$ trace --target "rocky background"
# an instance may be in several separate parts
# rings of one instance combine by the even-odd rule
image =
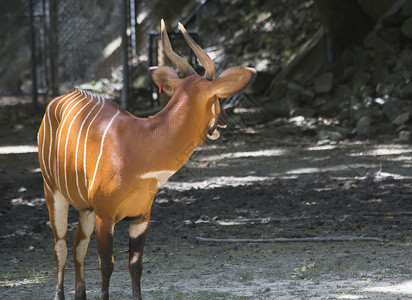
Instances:
[[[242,65],[256,68],[259,73],[255,82],[246,92],[247,97],[243,96],[224,100],[225,108],[234,120],[248,118],[249,125],[270,123],[275,124],[289,123],[300,127],[309,134],[317,135],[320,143],[332,143],[349,138],[366,138],[385,134],[405,142],[410,141],[412,102],[411,68],[412,64],[411,44],[412,38],[412,0],[387,1],[351,0],[358,7],[366,28],[370,28],[357,43],[340,45],[323,14],[322,0],[307,1],[291,0],[264,1],[260,0],[208,0],[197,11],[198,2],[181,0],[174,10],[173,3],[140,2],[137,16],[140,41],[136,56],[131,61],[132,73],[130,111],[143,116],[156,112],[150,109],[151,85],[148,75],[147,31],[158,29],[158,20],[165,15],[170,30],[185,16],[195,11],[195,21],[187,24],[188,29],[198,31],[200,43],[213,58],[218,72],[229,66]],[[119,26],[120,7],[101,0],[98,5],[101,18],[92,18],[88,28],[98,29],[83,31],[75,26],[77,35],[88,39],[83,45],[89,52],[65,47],[60,53],[60,64],[69,63],[68,67],[60,68],[59,74],[68,79],[61,82],[61,92],[66,92],[74,83],[118,101],[122,86],[120,45],[116,43],[115,29]],[[4,54],[0,62],[2,66],[0,86],[17,89],[30,87],[29,71],[26,60],[9,59]],[[70,41],[76,38],[64,24],[84,22],[88,13],[92,11],[85,0],[86,10],[76,6],[70,8],[83,12],[72,20],[66,15],[59,28]],[[3,29],[2,34],[11,46],[20,38],[27,40],[28,31],[22,30],[14,35]],[[174,41],[176,51],[185,55],[186,44]],[[10,53],[14,56],[27,57],[27,47]],[[80,72],[76,81],[66,74]],[[13,114],[3,109],[2,117],[7,118]],[[87,60],[78,63],[80,55]],[[109,43],[112,47],[109,56],[107,51]],[[17,61],[11,67],[10,61]]]

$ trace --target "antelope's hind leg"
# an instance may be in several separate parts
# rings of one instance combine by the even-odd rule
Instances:
[[[138,222],[131,223],[129,226],[129,269],[131,277],[132,287],[132,299],[136,299],[141,300],[141,290],[140,281],[143,269],[142,260],[143,253],[143,249],[145,244],[147,233],[149,225],[149,221],[148,219]]]
[[[113,271],[114,266],[113,245],[113,239],[114,221],[107,219],[102,219],[96,215],[96,233],[98,252],[99,262],[102,282],[101,283],[101,300],[109,300],[109,284],[111,275]]]
[[[75,270],[75,300],[82,300],[86,299],[85,271],[85,259],[87,251],[91,236],[94,230],[95,220],[95,216],[93,211],[89,210],[79,211],[79,224],[77,229],[74,235],[74,241],[73,250]]]
[[[61,300],[65,299],[64,294],[64,272],[66,264],[67,258],[67,245],[66,240],[67,230],[68,212],[69,204],[62,194],[60,192],[56,192],[53,194],[45,188],[45,197],[49,212],[49,216],[54,236],[55,247],[54,251],[56,264],[57,268],[57,282],[55,296],[54,300]]]

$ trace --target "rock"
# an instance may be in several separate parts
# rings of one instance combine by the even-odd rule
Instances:
[[[287,85],[288,89],[293,91],[297,91],[300,92],[304,90],[304,87],[299,84],[298,84],[294,82],[289,82]]]
[[[376,31],[371,31],[366,37],[363,42],[363,44],[366,48],[377,49],[377,50],[383,48],[385,44],[381,37],[378,35]]]
[[[353,76],[355,73],[357,69],[355,66],[349,66],[347,67],[346,67],[343,73],[342,78],[343,80],[350,81],[353,77]]]
[[[405,4],[404,4],[402,8],[401,15],[405,17],[411,17],[412,15],[412,0],[407,0]]]
[[[330,92],[333,86],[333,73],[329,72],[327,72],[316,78],[314,80],[315,91],[318,93],[326,93]]]
[[[315,94],[312,90],[306,89],[301,92],[301,95],[304,100],[310,100],[314,99],[315,95]]]
[[[372,72],[372,76],[371,80],[374,84],[378,84],[385,81],[388,76],[389,76],[389,72],[387,66],[383,64],[377,66],[376,67]]]
[[[369,117],[367,116],[363,116],[365,117],[360,118],[356,125],[357,133],[358,136],[368,136],[370,133],[371,125],[371,121]]]
[[[255,68],[257,72],[260,72],[267,71],[271,63],[272,62],[268,59],[264,59],[260,60],[256,65]]]
[[[391,84],[382,83],[378,83],[376,87],[376,91],[377,95],[381,96],[390,95],[391,95],[395,88],[395,86]],[[380,102],[385,99],[381,99]],[[378,104],[379,104],[379,102],[377,102]],[[380,103],[380,104],[384,104],[382,103]],[[378,98],[380,98],[379,96]]]
[[[393,4],[394,0],[378,0],[380,1],[372,0],[357,0],[357,2],[364,12],[368,15],[374,20],[379,20],[380,17],[385,14],[385,13]]]
[[[276,72],[258,72],[256,78],[252,84],[247,88],[246,92],[257,95],[257,94],[261,94],[265,93],[274,77]]]
[[[412,82],[407,83],[404,87],[400,89],[399,94],[400,97],[403,98],[408,98],[412,97]]]
[[[410,140],[410,131],[406,130],[403,130],[399,132],[399,140],[401,141],[405,141],[405,142]]]
[[[281,117],[289,117],[290,107],[291,106],[290,102],[287,97],[282,97],[284,98],[277,99],[274,101],[269,101],[262,103],[262,106],[265,113],[263,117],[264,121],[268,121],[274,118]]]
[[[291,116],[302,116],[306,118],[308,118],[312,117],[316,114],[316,110],[312,108],[308,107],[301,107],[293,110]]]
[[[409,112],[404,112],[406,113],[403,113],[397,116],[393,121],[394,124],[397,125],[401,125],[405,123],[409,120],[410,116]]]
[[[392,44],[396,43],[399,39],[400,33],[400,29],[396,28],[386,28],[386,29],[380,32],[380,35],[385,42],[388,43]],[[389,48],[393,46],[393,45],[386,44],[385,47],[385,48]]]
[[[324,141],[327,140],[336,142],[342,140],[344,137],[341,132],[337,131],[320,130],[318,134],[318,138],[320,141]]]
[[[398,105],[398,101],[392,100],[387,100],[383,105],[383,110],[384,114],[388,117],[389,120],[393,122],[402,112],[399,103]]]
[[[353,91],[356,93],[360,91],[362,87],[364,87],[369,81],[371,77],[371,74],[367,72],[363,71],[359,71],[355,73],[352,79],[352,83]]]
[[[389,75],[386,80],[386,83],[391,84],[395,86],[399,85],[398,84],[403,82],[404,80],[403,75],[398,72],[397,72]]]
[[[407,19],[406,19],[403,24],[401,28],[401,31],[403,35],[410,39],[412,39],[412,17],[411,17]]]
[[[276,102],[283,98],[286,94],[288,90],[287,85],[285,82],[280,82],[274,86],[270,92],[269,97],[271,101]]]

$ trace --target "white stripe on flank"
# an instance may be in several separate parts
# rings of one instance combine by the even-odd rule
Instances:
[[[56,152],[57,155],[56,160],[56,166],[57,184],[59,188],[61,191],[60,173],[59,159],[60,155],[59,156],[60,151],[61,137],[64,126],[65,123],[72,110],[76,105],[74,105],[64,119],[60,121],[59,127],[56,132],[57,151]],[[65,101],[67,102],[61,107],[63,108],[66,104],[66,107],[63,112],[63,117],[64,115],[66,110],[70,105],[71,103],[75,102],[80,95],[79,94],[76,94]],[[60,115],[60,118],[62,118],[62,115]],[[58,139],[57,136],[57,132],[58,134]],[[71,100],[70,102],[68,101]]]
[[[99,110],[93,118],[89,124],[87,129],[86,132],[84,146],[84,151],[83,164],[84,168],[85,184],[86,188],[88,187],[87,178],[86,161],[86,157],[87,149],[86,144],[87,146],[87,141],[89,130],[92,124],[98,115],[99,115],[105,104],[105,100],[103,98],[102,104]]]
[[[43,179],[44,185],[50,192],[53,192],[48,183],[47,184],[47,180]]]
[[[64,100],[66,101],[62,101],[63,105],[61,107],[59,113],[59,117],[61,121],[63,115],[64,115],[65,108],[64,107],[69,105],[69,103],[73,102],[73,99],[77,98],[79,96],[79,92],[80,91],[76,90],[66,96],[72,95],[66,99]],[[57,111],[57,106],[56,108],[56,113]],[[56,116],[56,121],[57,119],[57,114]],[[64,108],[64,112],[63,110]]]
[[[92,112],[99,103],[100,102],[96,102],[93,107],[89,110],[89,112],[85,118],[84,119],[79,130],[79,132],[76,145],[75,160],[76,179],[76,183],[78,188],[78,191],[83,200],[86,201],[86,200],[82,193],[81,192],[79,182],[79,178],[77,170],[78,170],[78,151],[80,140],[81,135],[83,131],[83,128],[87,119],[88,119]]]
[[[68,186],[67,173],[67,149],[70,132],[73,124],[75,120],[82,111],[83,109],[87,107],[92,100],[93,99],[89,99],[89,100],[83,107],[78,110],[76,114],[72,119],[69,126],[66,137],[65,149],[64,158],[65,156],[64,168],[65,180],[67,195],[68,193],[69,198],[71,198],[70,193]],[[77,105],[79,104],[86,99],[87,99],[87,95],[85,95],[73,108]],[[74,169],[74,170],[77,175],[77,168]],[[81,194],[80,196],[83,198],[83,197]],[[74,155],[77,156],[77,153]],[[79,186],[78,189],[79,191]]]
[[[120,112],[119,109],[117,112],[112,118],[105,129],[105,130],[102,137],[100,151],[96,164],[94,173],[92,181],[90,186],[90,190],[92,190],[92,189],[97,172],[97,171],[101,157],[103,152],[103,148],[105,137],[112,123],[117,116]]]
[[[70,94],[66,95],[64,95],[61,99],[61,100],[56,106],[54,110],[54,114],[56,122],[57,123],[58,122],[57,113],[58,106],[62,103],[64,103],[66,97],[70,98]],[[53,173],[51,164],[52,144],[54,143],[50,142],[49,151],[49,165],[50,173]],[[48,111],[49,123],[51,131],[50,134],[50,141],[54,140],[53,139],[52,134],[53,133],[50,115],[50,111]],[[57,136],[59,128],[57,127],[55,131],[55,138],[57,142]],[[57,164],[55,159],[54,164],[55,162],[54,170],[55,175],[57,171]],[[55,146],[55,150],[56,152],[56,148]],[[57,160],[57,156],[56,154],[56,158]],[[54,179],[56,178],[54,175]]]
[[[84,97],[79,100],[80,96],[81,97],[82,93],[75,98],[74,98],[72,102],[76,102],[70,109],[66,116],[61,124],[61,128],[58,141],[58,153],[57,151],[58,156],[57,156],[59,159],[59,150],[61,142],[61,137],[64,126],[67,120],[68,120],[71,113],[76,107],[77,106],[87,98],[85,97]],[[66,133],[66,142],[64,150],[64,166],[63,164],[64,170],[64,177],[66,186],[67,188],[67,183],[66,164],[67,140],[69,136],[70,131],[70,127],[69,127]],[[60,170],[57,171],[59,171],[58,176],[59,189],[62,190],[61,188],[60,181]],[[69,200],[73,200],[72,199],[68,193],[69,199]],[[68,105],[65,110],[70,106]],[[62,114],[65,115],[65,113]]]
[[[64,96],[60,96],[52,100],[49,104],[47,108],[47,118],[49,125],[50,138],[49,141],[50,146],[49,147],[49,159],[48,163],[49,167],[49,170],[47,170],[45,158],[45,150],[46,130],[47,126],[46,122],[46,118],[44,119],[45,123],[43,124],[44,126],[43,138],[42,147],[42,153],[43,171],[45,176],[51,181],[51,164],[50,160],[51,156],[52,134],[52,127],[50,119],[50,105],[56,101],[62,98]],[[46,184],[49,190],[50,188],[49,186],[46,182]]]

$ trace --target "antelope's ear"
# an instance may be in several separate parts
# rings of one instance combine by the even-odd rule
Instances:
[[[163,66],[161,67],[153,67],[149,69],[151,79],[159,89],[162,93],[163,90],[168,96],[172,96],[177,89],[180,85],[181,84],[181,80],[173,69],[167,66]]]
[[[220,98],[225,98],[236,94],[240,92],[246,88],[250,84],[251,84],[256,76],[256,70],[251,68],[241,67],[233,67],[228,69],[221,73],[219,77],[212,82],[212,87],[214,94]]]

